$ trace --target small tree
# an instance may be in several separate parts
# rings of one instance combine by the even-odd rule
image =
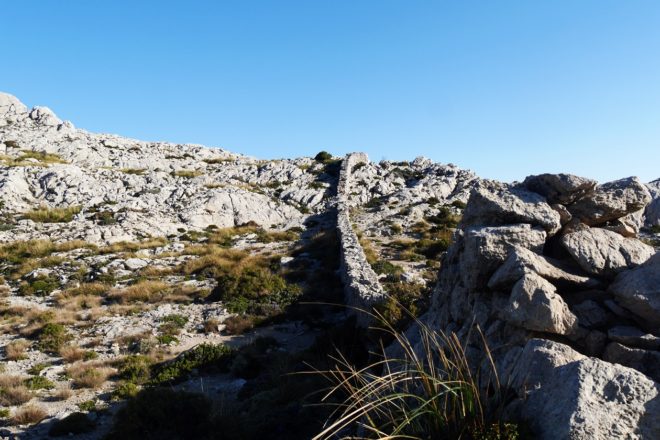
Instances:
[[[319,162],[326,162],[332,159],[332,155],[326,151],[321,151],[316,155],[314,159]]]

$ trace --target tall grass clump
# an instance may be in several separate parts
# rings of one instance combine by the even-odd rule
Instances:
[[[72,221],[73,217],[81,211],[81,206],[71,206],[73,207],[57,208],[41,207],[24,213],[23,217],[38,223],[67,223]]]
[[[490,352],[480,331],[487,368],[483,369],[470,364],[462,343],[456,335],[434,331],[418,321],[420,341],[412,342],[402,333],[396,331],[382,319],[386,334],[393,336],[401,354],[397,356],[388,355],[384,349],[378,359],[365,367],[356,367],[343,355],[335,356],[336,368],[320,373],[333,384],[322,400],[336,407],[323,429],[314,439],[356,438],[381,439],[458,439],[506,440],[519,438],[518,425],[503,422],[502,415],[505,396]]]

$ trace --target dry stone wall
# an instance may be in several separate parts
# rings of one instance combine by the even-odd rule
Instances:
[[[352,170],[357,164],[369,162],[368,156],[363,153],[350,153],[343,159],[337,191],[337,229],[340,242],[340,274],[344,284],[346,301],[348,305],[357,309],[369,310],[384,299],[386,294],[378,280],[378,277],[368,262],[352,224],[350,214],[351,206]],[[355,310],[359,325],[367,325],[369,321],[368,316]]]
[[[541,439],[563,439],[660,438],[660,264],[660,256],[655,249],[636,238],[641,222],[637,221],[652,198],[645,186],[635,177],[598,185],[593,181],[575,176],[546,174],[528,177],[522,184],[508,185],[483,181],[473,192],[464,213],[463,222],[443,262],[428,319],[431,327],[447,332],[454,332],[467,343],[466,351],[477,366],[486,357],[480,338],[469,338],[477,325],[484,333],[504,381],[512,384],[519,398],[511,404],[510,411],[527,420]]]

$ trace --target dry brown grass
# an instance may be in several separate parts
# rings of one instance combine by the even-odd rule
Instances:
[[[158,237],[156,238],[152,238],[138,242],[118,242],[99,249],[98,253],[103,254],[129,252],[135,252],[144,249],[149,249],[163,246],[167,244],[167,239],[164,237]]]
[[[71,297],[61,294],[55,295],[55,300],[58,305],[65,310],[70,311],[77,311],[85,309],[95,309],[100,307],[102,302],[102,298],[97,296],[89,295],[83,295]]]
[[[220,325],[220,321],[218,319],[214,318],[210,318],[206,320],[205,320],[203,324],[203,331],[208,334],[211,333],[217,333],[218,331],[218,326]]]
[[[5,355],[7,360],[14,361],[20,360],[26,358],[26,351],[30,346],[30,342],[24,339],[20,339],[8,343],[5,347]]]
[[[77,206],[71,206],[73,207],[56,208],[42,207],[23,213],[23,217],[38,223],[66,223],[71,221],[75,215],[76,215],[81,211],[81,207]]]
[[[109,298],[122,304],[141,302],[156,302],[161,301],[166,291],[169,287],[169,284],[159,281],[145,280],[121,289],[114,289],[108,296]]]
[[[72,345],[65,345],[59,349],[58,353],[66,363],[72,363],[84,359],[85,351],[79,347]]]
[[[20,405],[29,401],[34,396],[23,383],[24,378],[12,375],[0,375],[0,405],[7,406]]]
[[[58,385],[54,393],[53,394],[53,398],[57,400],[62,401],[67,400],[73,396],[73,392],[70,385],[71,384],[65,383],[64,384]]]
[[[113,372],[112,368],[105,367],[97,362],[79,362],[70,366],[66,371],[67,375],[71,378],[74,386],[80,388],[97,388],[101,387]]]
[[[97,282],[91,283],[85,283],[81,284],[77,287],[68,289],[62,292],[61,295],[66,297],[83,296],[101,296],[105,294],[109,291],[111,287],[106,284]]]
[[[36,424],[40,422],[47,417],[47,413],[43,407],[36,405],[31,404],[24,407],[18,409],[14,414],[12,418],[12,422],[16,425],[29,425]]]

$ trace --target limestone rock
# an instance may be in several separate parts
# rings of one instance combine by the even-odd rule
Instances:
[[[645,212],[645,221],[648,226],[660,226],[660,179],[659,179],[652,182],[647,185],[652,197],[652,201],[647,205]]]
[[[569,174],[539,174],[541,175],[528,176],[523,183],[524,187],[545,197],[550,204],[570,204],[594,190],[596,186],[597,182],[593,180]]]
[[[648,326],[653,329],[660,330],[660,253],[655,255],[644,264],[634,269],[620,273],[609,287],[609,292],[613,294],[618,304],[619,304],[631,312],[639,318]]]
[[[551,236],[561,228],[560,215],[548,205],[543,197],[535,193],[519,188],[505,188],[494,185],[489,188],[483,187],[473,191],[463,216],[463,224],[467,226],[493,226],[517,223],[525,223],[535,226],[540,226]]]
[[[598,280],[576,273],[568,268],[562,268],[563,265],[559,262],[540,255],[528,249],[519,246],[515,246],[502,266],[493,274],[488,283],[488,287],[495,290],[510,287],[526,274],[535,273],[559,285],[584,288],[596,288],[601,284]]]
[[[532,274],[527,274],[514,286],[509,301],[509,306],[505,312],[505,319],[510,323],[529,330],[560,334],[571,334],[577,327],[577,318],[570,310],[562,298],[557,294],[554,286],[540,276]]]
[[[617,342],[612,342],[607,346],[603,355],[603,359],[609,362],[623,365],[634,369],[648,376],[652,379],[656,381],[660,380],[660,352],[653,350],[648,350],[637,348],[631,348]]]
[[[562,237],[561,242],[564,247],[580,266],[584,270],[594,275],[613,276],[622,271],[644,263],[655,253],[654,249],[638,240],[629,238],[625,238],[618,234],[610,231],[598,228],[592,228],[566,234]]]
[[[632,347],[654,350],[660,349],[660,337],[644,332],[636,327],[626,326],[615,326],[617,327],[610,328],[608,332],[608,337],[612,340],[627,346]]]
[[[651,196],[646,186],[635,177],[629,177],[598,186],[592,193],[584,197],[568,207],[572,215],[588,225],[599,225],[625,216],[636,211],[642,210],[651,200]]]
[[[511,249],[515,246],[530,249],[537,252],[541,252],[547,234],[541,229],[531,227],[528,223],[514,226],[470,227],[465,230],[460,266],[462,269],[461,274],[465,286],[470,289],[475,289],[486,285],[493,273],[506,259]]]
[[[660,399],[658,395],[659,385],[652,380],[635,370],[581,355],[563,344],[545,340],[533,339],[528,342],[516,364],[513,386],[521,391],[524,401],[519,405],[522,416],[528,419],[540,440],[568,440],[651,439],[660,438]]]

